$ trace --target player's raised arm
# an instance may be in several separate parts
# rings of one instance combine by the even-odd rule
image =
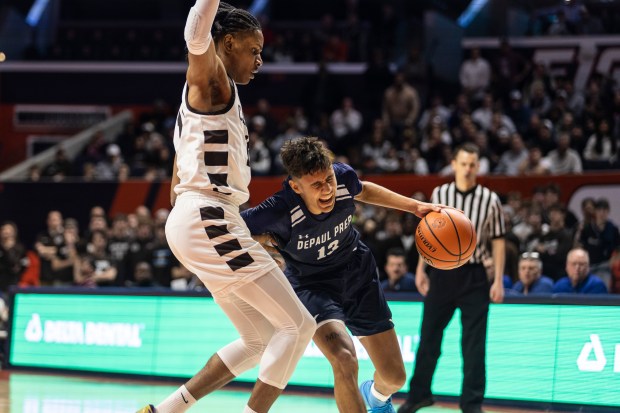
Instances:
[[[222,102],[227,102],[230,96],[230,88],[228,84],[225,68],[217,54],[211,31],[217,13],[223,11],[217,9],[220,5],[220,0],[197,0],[194,6],[190,9],[184,31],[184,37],[188,51],[188,60],[189,64],[186,77],[189,88],[189,101],[192,106],[198,109],[207,111],[212,110],[212,106]],[[214,101],[213,95],[221,91],[225,95]]]

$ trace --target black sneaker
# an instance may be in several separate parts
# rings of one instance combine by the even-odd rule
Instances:
[[[402,405],[398,409],[397,413],[412,413],[416,412],[422,408],[430,406],[434,404],[434,398],[430,397],[417,402],[413,402],[408,400]]]

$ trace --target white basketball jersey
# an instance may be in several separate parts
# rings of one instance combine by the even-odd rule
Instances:
[[[188,85],[184,85],[182,100],[178,115],[174,135],[174,142],[179,181],[175,188],[177,195],[189,191],[205,192],[214,191],[230,199],[239,206],[250,198],[248,187],[251,177],[248,152],[248,133],[236,87],[231,79],[232,96],[229,103],[224,109],[214,112],[199,112],[188,105]]]

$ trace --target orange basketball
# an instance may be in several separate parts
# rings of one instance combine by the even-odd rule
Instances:
[[[476,234],[473,224],[465,214],[455,209],[442,209],[441,212],[430,212],[421,220],[417,227],[415,240],[417,249],[424,262],[436,268],[445,270],[457,268],[468,262],[476,248]]]

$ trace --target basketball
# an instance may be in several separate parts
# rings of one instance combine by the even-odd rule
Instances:
[[[445,270],[458,268],[468,262],[476,248],[476,234],[473,224],[465,214],[455,209],[443,209],[439,212],[430,212],[421,220],[417,227],[415,241],[417,250],[424,261],[435,268]]]

